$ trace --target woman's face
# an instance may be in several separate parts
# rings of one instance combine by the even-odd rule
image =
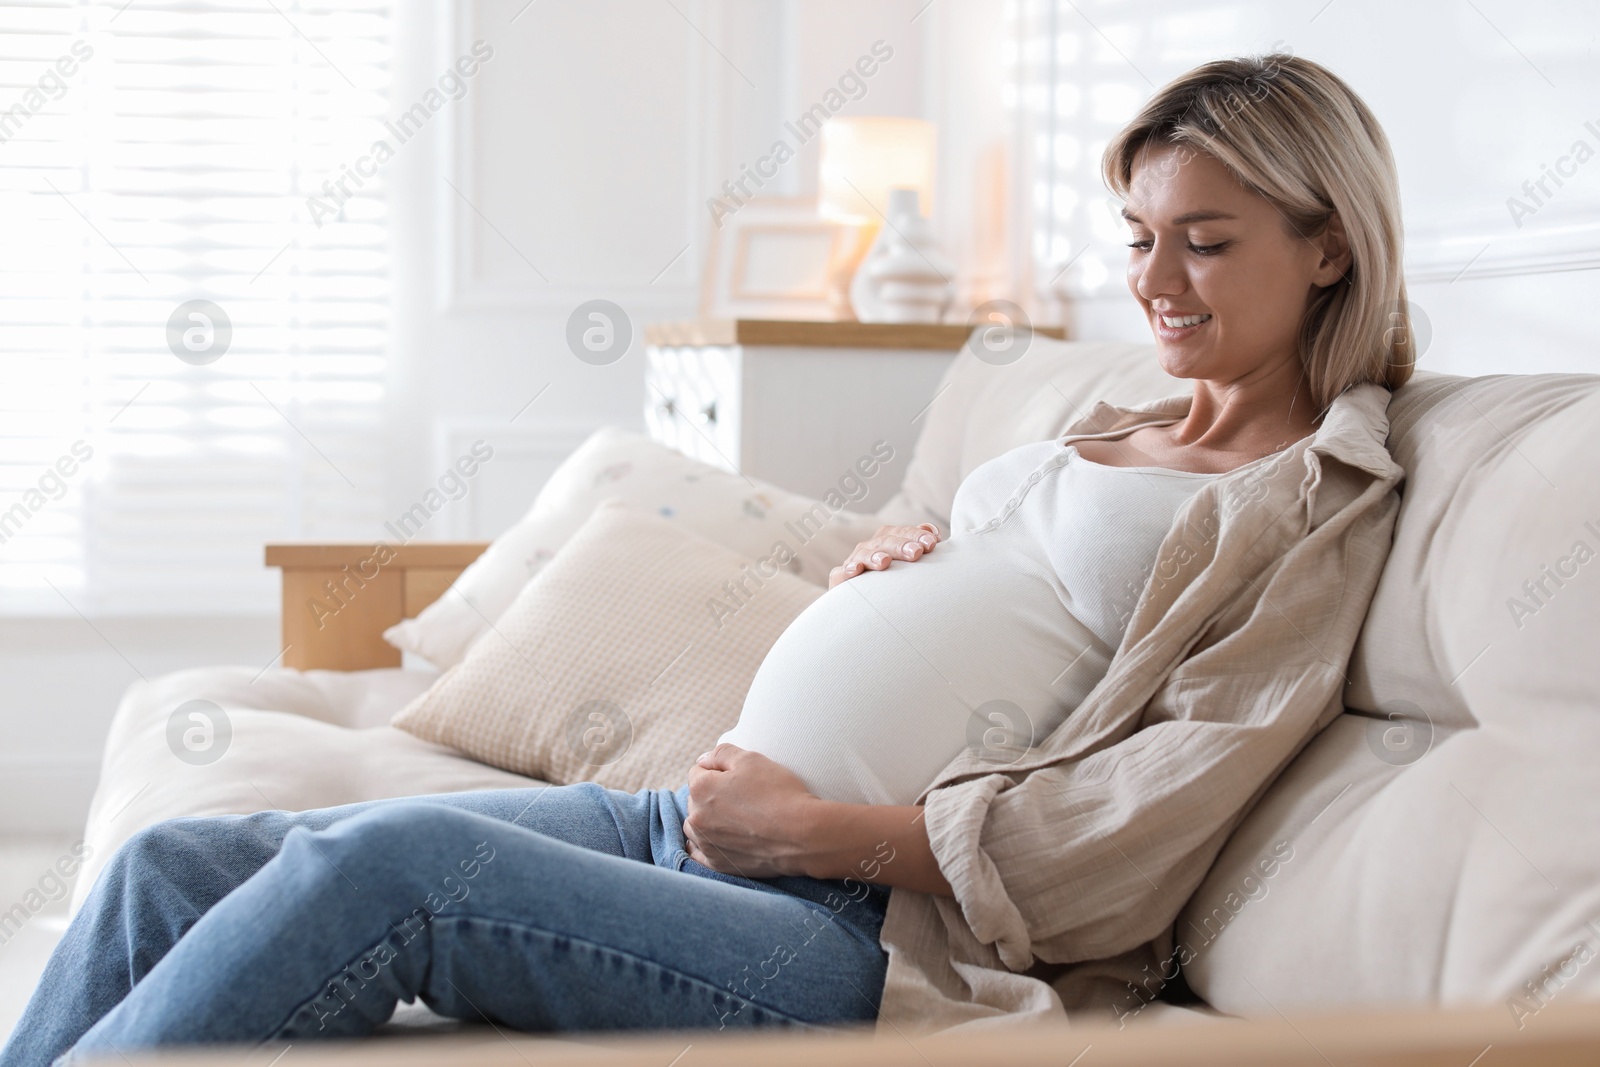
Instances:
[[[1132,230],[1127,282],[1152,327],[1162,368],[1175,377],[1230,382],[1255,380],[1298,358],[1297,332],[1314,289],[1339,281],[1349,257],[1338,217],[1323,236],[1312,241],[1294,234],[1274,204],[1240,184],[1216,158],[1184,146],[1150,145],[1138,155],[1132,170],[1132,186],[1123,213]],[[1195,325],[1168,325],[1167,318],[1204,317]]]

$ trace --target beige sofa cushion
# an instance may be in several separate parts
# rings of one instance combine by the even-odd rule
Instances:
[[[739,554],[620,500],[606,500],[459,663],[395,717],[394,725],[425,739],[446,744],[493,766],[559,783],[591,781],[626,791],[683,784],[695,759],[737,720],[752,679],[767,651],[791,621],[824,590],[785,571],[780,558],[751,565]]]
[[[72,892],[75,911],[116,849],[138,830],[170,817],[251,813],[275,808],[298,811],[384,798],[484,789],[525,787],[541,783],[478,763],[386,725],[395,712],[434,681],[433,672],[392,669],[353,672],[311,671],[237,666],[183,670],[130,684],[112,721],[84,836],[90,854]],[[201,759],[179,757],[173,743],[173,714],[197,699],[213,705],[213,749]]]
[[[1407,474],[1394,546],[1352,659],[1348,707],[1383,714],[1399,701],[1423,706],[1439,725],[1463,727],[1478,723],[1456,678],[1481,649],[1451,647],[1457,627],[1489,609],[1483,604],[1462,616],[1447,610],[1445,600],[1467,575],[1480,572],[1487,560],[1500,556],[1510,545],[1483,539],[1484,521],[1501,508],[1545,507],[1551,502],[1538,494],[1550,488],[1543,473],[1531,465],[1521,441],[1526,434],[1543,434],[1546,419],[1561,418],[1572,448],[1600,443],[1600,435],[1573,423],[1563,412],[1597,393],[1600,379],[1577,375],[1488,376],[1476,378],[1422,374],[1391,401],[1390,450]],[[1502,500],[1485,499],[1479,489],[1487,478],[1511,479]],[[1592,492],[1597,482],[1591,477],[1585,485],[1566,486],[1564,492]],[[1494,606],[1495,618],[1506,614],[1507,589]],[[1536,566],[1514,584],[1533,577]]]
[[[1523,1022],[1546,1000],[1600,990],[1600,894],[1600,655],[1600,487],[1594,455],[1600,443],[1600,377],[1543,375],[1460,379],[1427,376],[1398,393],[1391,405],[1391,448],[1408,473],[1392,552],[1352,664],[1349,704],[1368,713],[1343,715],[1309,745],[1241,824],[1180,919],[1175,933],[1197,956],[1185,969],[1193,989],[1219,1010],[1243,1015],[1348,1004],[1385,1005],[1500,1001]],[[1260,863],[1276,849],[1293,854],[1263,878]]]

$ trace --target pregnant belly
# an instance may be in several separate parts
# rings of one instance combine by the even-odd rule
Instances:
[[[826,592],[797,617],[768,652],[751,685],[738,724],[719,739],[762,753],[796,772],[812,792],[827,799],[854,803],[909,804],[963,749],[976,749],[1003,767],[1050,732],[1103,674],[1110,651],[1065,609],[1056,577],[1045,562],[1001,539],[956,536],[918,562],[865,573]]]

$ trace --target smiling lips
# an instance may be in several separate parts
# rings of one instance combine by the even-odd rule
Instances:
[[[1170,342],[1177,342],[1187,339],[1197,333],[1213,316],[1207,313],[1172,315],[1157,312],[1156,317],[1156,333],[1159,340]]]

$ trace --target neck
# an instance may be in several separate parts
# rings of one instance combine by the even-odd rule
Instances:
[[[1219,452],[1267,454],[1315,432],[1320,414],[1297,358],[1283,360],[1261,375],[1228,381],[1200,379],[1195,381],[1193,402],[1186,417],[1169,431],[1175,444],[1212,449]]]

